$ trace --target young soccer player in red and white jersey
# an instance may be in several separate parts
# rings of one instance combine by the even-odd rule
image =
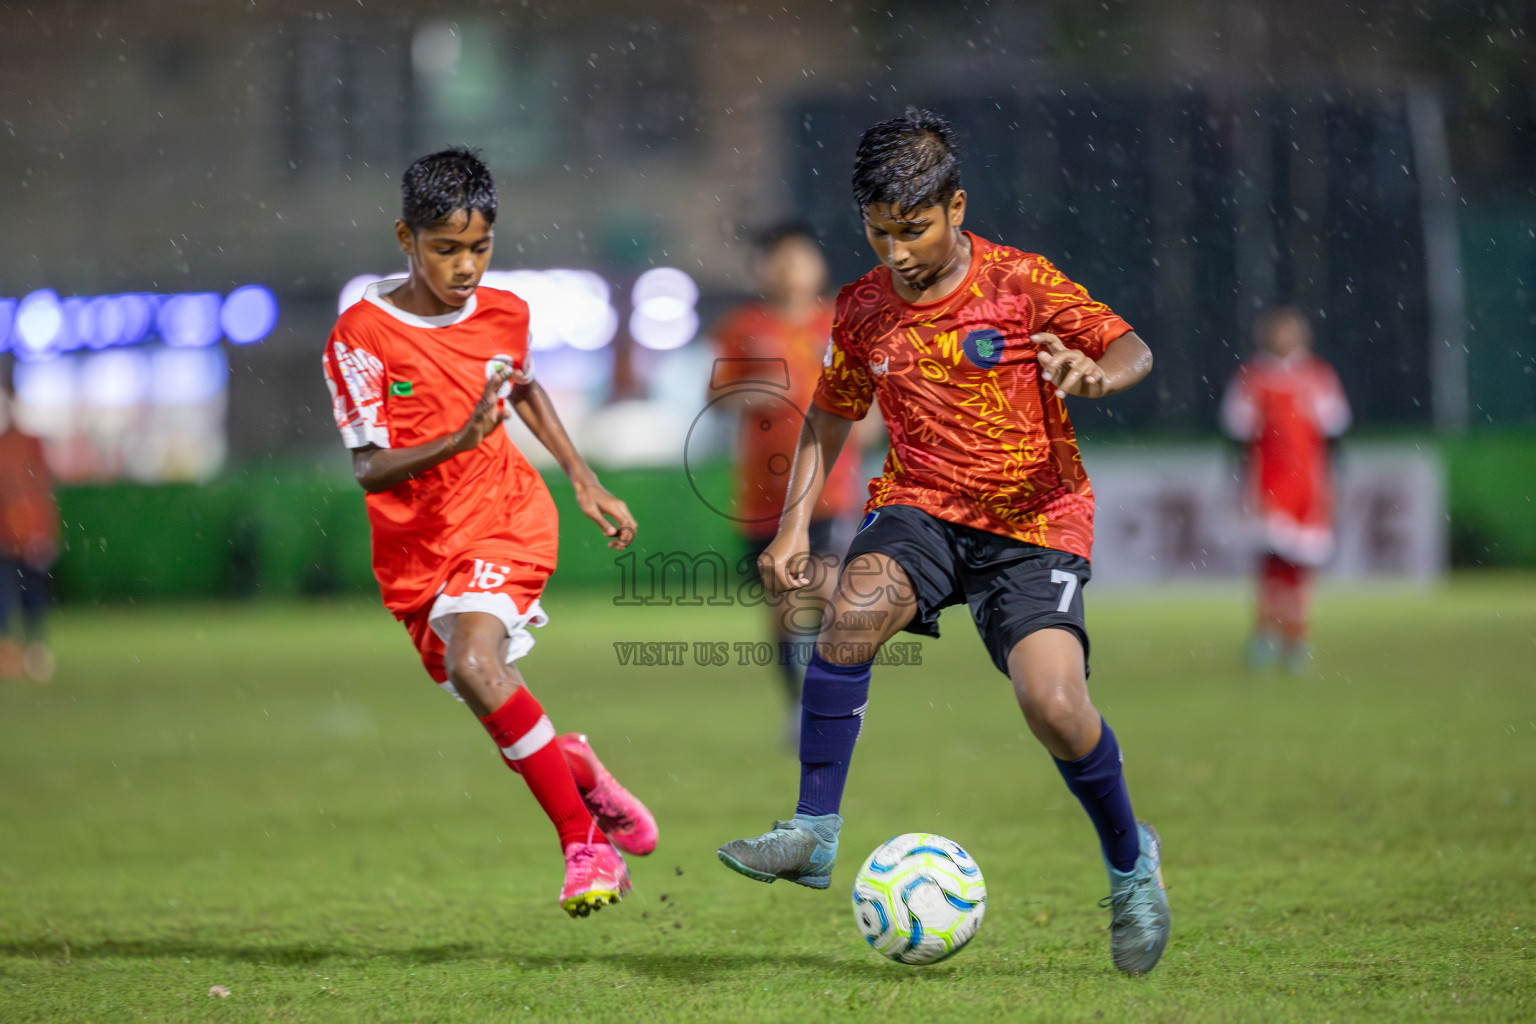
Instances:
[[[515,665],[535,644],[529,629],[548,621],[538,599],[557,561],[558,529],[555,505],[541,478],[500,426],[514,410],[570,477],[581,509],[619,549],[632,542],[636,523],[623,503],[605,490],[573,446],[534,374],[528,352],[528,306],[513,293],[478,286],[491,256],[497,198],[491,175],[473,152],[454,148],[416,160],[402,178],[403,212],[395,233],[409,264],[409,277],[377,283],[340,317],[326,344],[324,367],[342,440],[352,452],[355,476],[367,493],[375,570],[386,606],[407,627],[429,676],[468,705],[489,732],[508,767],[521,776],[557,830],[567,869],[559,904],[574,917],[617,901],[632,888],[626,864],[613,844],[639,856],[653,851],[658,832],[650,812],[614,780],[579,733],[558,736]]]
[[[1223,428],[1247,447],[1247,503],[1260,528],[1263,553],[1259,564],[1257,619],[1246,657],[1251,668],[1269,668],[1278,658],[1293,675],[1312,670],[1308,634],[1312,574],[1331,556],[1334,547],[1331,445],[1348,427],[1352,413],[1334,367],[1311,352],[1312,329],[1304,313],[1292,306],[1282,306],[1264,311],[1253,325],[1258,353],[1242,365],[1229,385],[1221,409]]]
[[[827,889],[837,850],[842,790],[868,701],[871,664],[880,645],[900,630],[935,636],[940,609],[966,602],[997,669],[1009,676],[1028,725],[1047,750],[1097,830],[1110,882],[1112,960],[1121,971],[1145,974],[1159,961],[1170,931],[1159,836],[1133,816],[1115,736],[1088,698],[1083,588],[1090,578],[1093,500],[1063,400],[1065,394],[1095,398],[1133,387],[1149,373],[1152,355],[1130,326],[1041,257],[993,243],[961,229],[966,208],[953,129],[935,114],[914,111],[866,130],[858,146],[852,183],[869,242],[882,265],[841,291],[824,372],[791,470],[790,493],[808,490],[808,500],[785,507],[778,533],[759,561],[766,583],[779,591],[803,586],[808,510],[853,423],[877,400],[892,442],[882,478],[872,482],[864,522],[849,551],[803,684],[800,795],[793,818],[761,836],[729,842],[718,851],[725,865],[752,878]]]

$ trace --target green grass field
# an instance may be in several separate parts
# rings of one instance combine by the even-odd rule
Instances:
[[[1536,977],[1530,953],[1536,896],[1536,579],[1464,578],[1433,594],[1331,593],[1319,601],[1316,676],[1247,678],[1237,666],[1248,610],[1240,593],[1090,594],[1095,699],[1119,732],[1136,809],[1162,830],[1175,934],[1158,971],[1142,980],[1120,977],[1108,963],[1104,876],[1090,826],[1023,722],[963,613],[945,618],[946,639],[924,642],[922,666],[881,670],[845,804],[844,856],[831,893],[751,882],[724,870],[713,855],[720,841],[760,831],[793,806],[796,765],[780,750],[778,697],[766,668],[619,667],[615,640],[756,640],[755,609],[614,609],[606,598],[553,589],[550,624],[523,670],[559,728],[587,731],[612,769],[656,811],[663,833],[657,854],[633,863],[634,897],[588,920],[569,920],[555,905],[562,869],[552,830],[468,714],[425,681],[402,629],[369,604],[61,610],[55,622],[60,671],[52,685],[0,684],[0,1020],[824,1020],[881,1018],[1200,1021],[1529,1020],[1536,1016]],[[990,883],[987,921],[970,949],[932,969],[903,968],[871,954],[854,929],[846,888],[860,860],[880,840],[911,829],[943,832],[971,849]]]

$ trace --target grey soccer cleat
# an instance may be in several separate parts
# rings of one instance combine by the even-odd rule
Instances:
[[[1255,672],[1266,671],[1274,667],[1280,659],[1281,647],[1279,637],[1263,630],[1254,632],[1244,651],[1244,664],[1248,671]]]
[[[1170,913],[1161,871],[1161,842],[1157,831],[1149,824],[1138,821],[1139,855],[1133,869],[1125,874],[1110,867],[1111,895],[1099,903],[1112,910],[1111,935],[1112,959],[1117,969],[1129,974],[1138,975],[1150,972],[1158,962],[1167,944],[1170,931]]]
[[[1302,640],[1285,645],[1281,658],[1283,664],[1286,671],[1293,676],[1300,678],[1304,678],[1312,674],[1313,670],[1314,657],[1310,646]]]
[[[790,821],[777,821],[771,831],[756,837],[731,841],[718,849],[718,857],[727,867],[750,878],[769,883],[782,878],[815,889],[828,889],[837,852],[838,838],[842,820],[837,813],[812,817],[797,817]]]

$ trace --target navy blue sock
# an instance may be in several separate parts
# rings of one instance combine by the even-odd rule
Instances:
[[[838,813],[853,750],[862,727],[868,696],[872,661],[846,666],[831,664],[814,652],[806,668],[801,698],[802,716],[800,743],[801,779],[796,815],[815,816]]]
[[[1100,740],[1089,754],[1075,761],[1054,760],[1070,791],[1080,801],[1098,833],[1104,856],[1111,866],[1123,872],[1134,867],[1139,851],[1139,836],[1123,775],[1121,752],[1113,732],[1101,718],[1102,731]]]

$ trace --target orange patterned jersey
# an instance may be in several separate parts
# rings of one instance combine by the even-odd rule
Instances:
[[[892,442],[881,477],[871,481],[866,511],[889,504],[910,505],[944,520],[1089,558],[1092,544],[1093,496],[1064,403],[1040,376],[1032,334],[1049,331],[1095,360],[1131,326],[1040,256],[992,243],[967,232],[973,246],[971,265],[965,281],[944,299],[910,304],[894,293],[889,269],[881,265],[839,292],[832,338],[814,401],[826,411],[851,419],[862,419],[876,396]]]

